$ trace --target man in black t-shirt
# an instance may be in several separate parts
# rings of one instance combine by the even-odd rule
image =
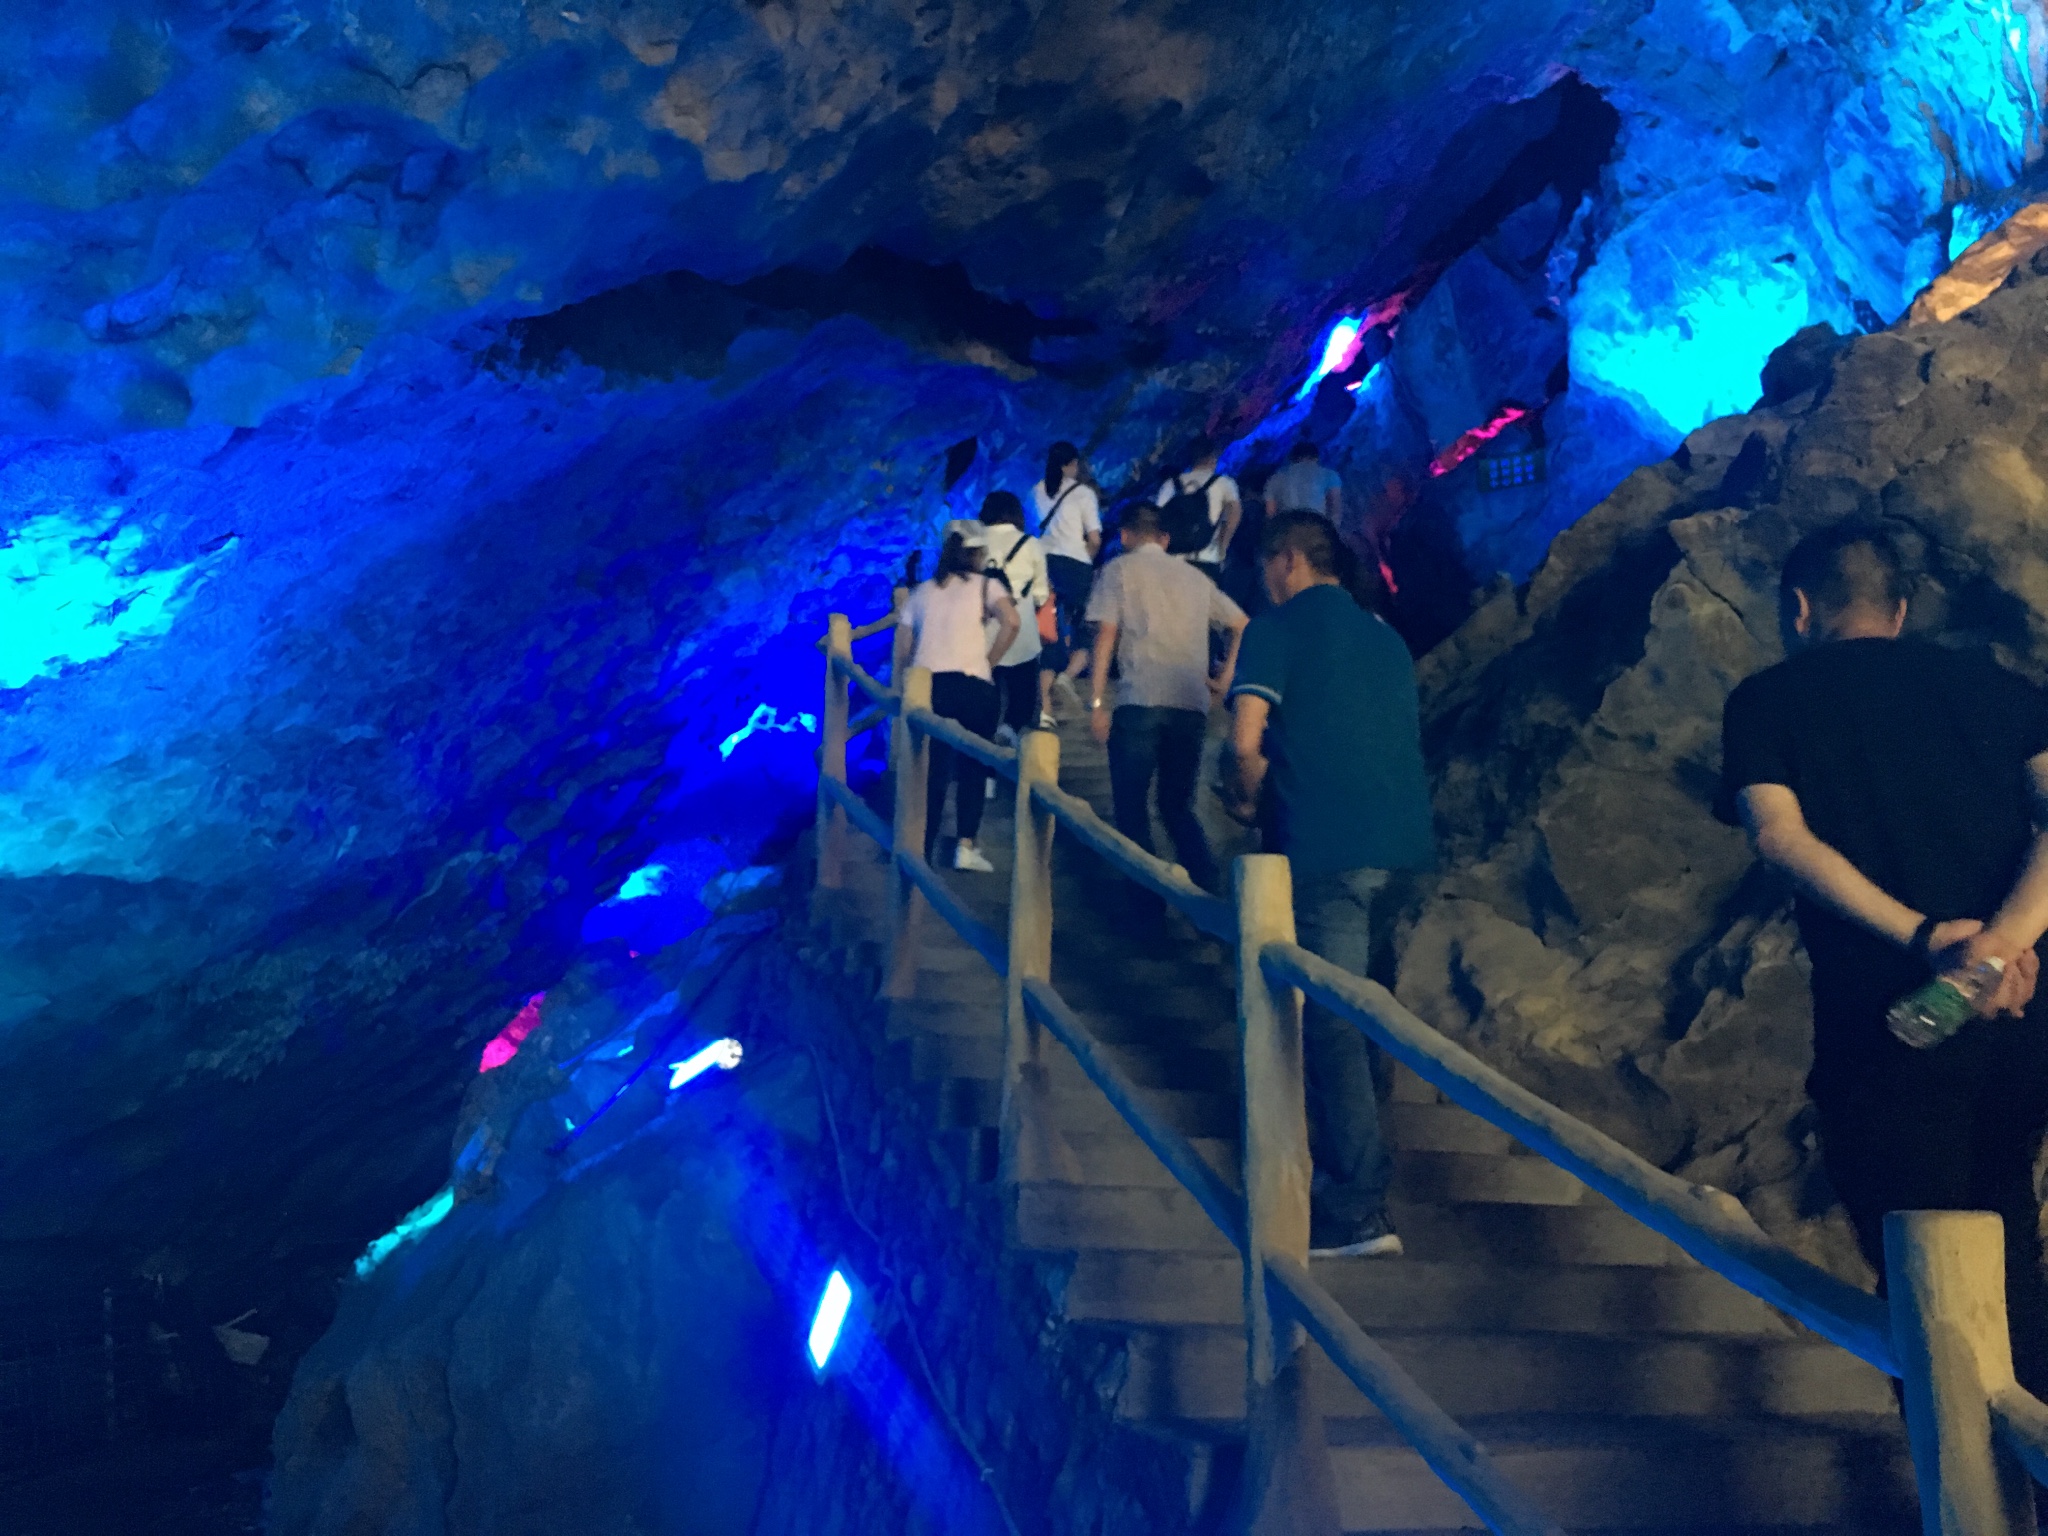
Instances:
[[[2031,1161],[2048,1119],[2048,999],[2036,1002],[2037,947],[2048,928],[2048,839],[2037,824],[2048,801],[2048,694],[1984,656],[1900,636],[1908,606],[1900,558],[1878,525],[1849,521],[1806,539],[1789,556],[1781,580],[1794,654],[1736,688],[1724,714],[1724,782],[1717,814],[1746,828],[1760,858],[1788,874],[1798,890],[1796,917],[1812,966],[1815,1060],[1807,1085],[1819,1112],[1822,1155],[1868,1259],[1883,1276],[1882,1217],[1897,1209],[1988,1209],[2004,1218],[2014,1345],[2020,1377],[2038,1392],[2048,1385],[2048,1291],[2042,1280]],[[1936,973],[1958,973],[1993,955],[2006,962],[2006,980],[1978,1018],[1935,1048],[1917,1051],[1891,1036],[1884,1018],[1892,1002]]]

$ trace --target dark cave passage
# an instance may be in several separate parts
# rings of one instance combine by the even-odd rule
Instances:
[[[723,370],[730,345],[748,330],[806,328],[842,314],[856,317],[922,351],[955,356],[968,346],[983,346],[1024,367],[1030,364],[1039,338],[1088,336],[1095,328],[1089,320],[1038,317],[1024,304],[1002,301],[976,289],[960,262],[932,265],[909,260],[880,247],[862,247],[831,273],[789,266],[737,283],[721,283],[684,270],[658,275],[507,326],[507,333],[520,365],[543,372],[557,368],[569,356],[614,374],[637,379],[714,378]]]

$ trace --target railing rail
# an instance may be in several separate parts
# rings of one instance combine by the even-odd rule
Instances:
[[[1737,1200],[1722,1191],[1686,1183],[1510,1080],[1420,1020],[1377,983],[1351,974],[1297,946],[1274,945],[1259,957],[1264,969],[1348,1020],[1458,1104],[1561,1167],[1706,1265],[1882,1371],[1896,1375],[1885,1303],[1813,1265],[1761,1231]]]
[[[1491,1530],[1513,1536],[1560,1536],[1560,1532],[1314,1279],[1307,1268],[1308,1161],[1302,1093],[1300,1008],[1304,994],[1347,1019],[1451,1099],[1572,1174],[1707,1266],[1873,1366],[1905,1379],[1908,1425],[1928,1536],[2017,1536],[2034,1531],[2030,1480],[2048,1481],[2048,1407],[2014,1382],[2003,1294],[2002,1227],[1983,1212],[1909,1212],[1887,1218],[1890,1304],[1821,1270],[1763,1232],[1733,1196],[1677,1178],[1508,1079],[1403,1008],[1385,989],[1296,945],[1287,861],[1263,854],[1238,860],[1233,900],[1202,891],[1181,867],[1144,852],[1058,783],[1059,738],[1037,731],[1007,750],[930,711],[930,675],[910,666],[909,627],[897,625],[891,685],[881,684],[851,659],[851,641],[895,625],[902,590],[889,616],[857,630],[834,614],[828,632],[818,819],[818,895],[842,887],[849,825],[888,849],[896,880],[887,996],[912,996],[924,921],[935,912],[1006,980],[1001,1138],[1005,1180],[1074,1176],[1072,1155],[1049,1125],[1041,1033],[1050,1033],[1245,1259],[1248,1388],[1243,1529],[1252,1536],[1307,1536],[1337,1529],[1320,1427],[1308,1394],[1303,1339],[1312,1339]],[[1143,1095],[1050,984],[1052,833],[1061,826],[1125,877],[1163,897],[1199,928],[1237,947],[1243,1089],[1242,1194],[1146,1106]],[[930,742],[970,755],[1016,786],[1016,843],[1007,937],[973,916],[923,857]],[[895,813],[888,823],[846,784],[847,737],[889,721]],[[849,684],[875,705],[850,718]]]
[[[1031,792],[1035,801],[1049,811],[1084,844],[1119,868],[1121,873],[1166,899],[1205,932],[1228,941],[1235,938],[1235,921],[1230,904],[1197,886],[1184,868],[1148,853],[1110,824],[1104,821],[1085,800],[1053,785],[1036,784]]]

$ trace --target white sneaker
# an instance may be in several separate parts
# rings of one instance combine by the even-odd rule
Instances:
[[[983,873],[994,873],[994,867],[976,847],[966,842],[958,842],[955,847],[952,867],[958,871],[969,871]]]
[[[1056,731],[1059,724],[1058,720],[1049,712],[1041,712],[1038,718],[1038,729],[1045,731]]]
[[[1403,1255],[1404,1249],[1403,1242],[1397,1233],[1387,1233],[1338,1246],[1311,1249],[1309,1256],[1313,1259],[1394,1257]]]

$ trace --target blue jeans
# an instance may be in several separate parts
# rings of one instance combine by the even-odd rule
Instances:
[[[1348,1234],[1383,1213],[1391,1174],[1391,1158],[1381,1133],[1371,1044],[1357,1026],[1310,1001],[1303,1014],[1303,1048],[1307,1119],[1316,1178],[1312,1202],[1318,1236]],[[1389,877],[1382,870],[1356,869],[1306,877],[1297,883],[1294,894],[1298,940],[1305,949],[1354,974],[1365,975],[1371,956],[1371,902]]]
[[[1093,645],[1094,627],[1086,622],[1085,615],[1092,590],[1095,568],[1090,562],[1059,555],[1047,555],[1048,578],[1057,602],[1058,639],[1044,647],[1041,653],[1041,668],[1057,673],[1065,671],[1074,652],[1086,654]]]
[[[1112,715],[1109,754],[1115,822],[1119,831],[1149,853],[1154,851],[1151,835],[1150,790],[1156,772],[1160,815],[1173,841],[1178,859],[1198,886],[1214,891],[1218,872],[1194,807],[1206,727],[1206,716],[1191,710],[1159,707],[1121,706]]]

